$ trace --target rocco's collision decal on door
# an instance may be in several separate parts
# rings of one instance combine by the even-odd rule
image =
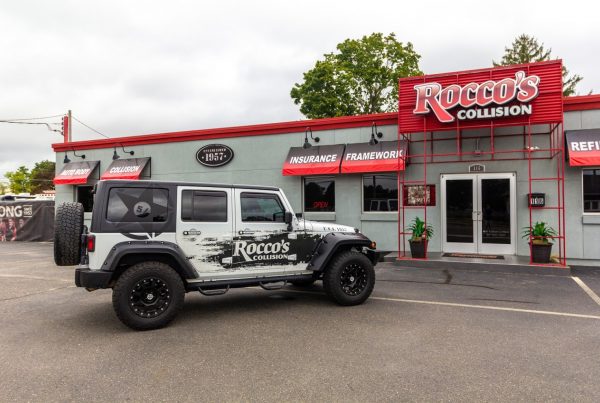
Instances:
[[[315,245],[321,238],[322,234],[293,233],[269,233],[264,235],[242,236],[237,236],[230,240],[223,237],[215,238],[208,237],[199,241],[194,238],[187,240],[193,242],[199,253],[188,257],[197,268],[211,266],[215,269],[208,271],[235,271],[243,268],[273,266],[296,266],[302,264],[307,264],[311,257]]]

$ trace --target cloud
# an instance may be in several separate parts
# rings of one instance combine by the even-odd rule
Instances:
[[[516,35],[525,32],[536,36],[565,60],[570,70],[586,77],[578,89],[585,94],[600,80],[598,65],[600,27],[595,21],[598,6],[594,3],[573,0],[566,8],[564,2],[527,2],[507,0],[501,3],[473,1],[405,3],[401,2],[325,1],[286,2],[276,1],[169,1],[105,1],[87,2],[58,0],[52,2],[23,0],[3,4],[0,19],[3,34],[0,39],[4,57],[0,69],[0,119],[60,114],[71,108],[75,116],[110,136],[117,136],[302,119],[289,96],[290,89],[323,54],[334,50],[338,42],[376,32],[396,32],[400,41],[411,41],[422,56],[421,65],[424,72],[433,73],[490,66],[492,59],[500,58],[504,48]],[[40,159],[54,157],[49,144],[61,138],[42,127],[24,127],[0,124],[0,175],[23,164],[31,166]],[[99,137],[82,126],[74,124],[74,139],[79,140]]]

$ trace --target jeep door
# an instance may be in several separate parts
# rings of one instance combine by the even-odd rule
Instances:
[[[284,223],[285,212],[290,210],[286,200],[282,199],[277,191],[247,189],[235,189],[235,228],[232,258],[234,267],[246,273],[263,273],[267,272],[271,275],[284,275],[297,263],[297,255],[294,251],[294,243],[297,239],[297,232],[288,230],[288,224]]]
[[[226,277],[231,274],[231,252],[234,224],[233,190],[229,188],[191,187],[178,187],[177,215],[176,234],[177,242],[202,279],[206,277],[215,278]]]

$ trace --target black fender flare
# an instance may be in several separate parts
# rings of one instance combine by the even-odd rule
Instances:
[[[323,272],[335,254],[341,249],[348,247],[356,246],[360,249],[367,248],[366,254],[374,265],[378,262],[379,253],[370,248],[372,241],[364,235],[359,233],[329,233],[322,238],[315,248],[309,263],[307,269],[319,273]]]
[[[119,262],[125,257],[131,255],[140,255],[155,254],[167,255],[175,260],[178,266],[173,268],[185,279],[193,279],[198,278],[197,272],[187,258],[179,246],[171,242],[159,241],[126,241],[114,245],[103,263],[101,270],[113,272],[117,269]]]

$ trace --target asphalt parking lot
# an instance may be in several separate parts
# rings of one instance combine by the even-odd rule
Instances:
[[[600,292],[600,272],[582,271],[573,273],[593,292],[590,296],[572,277],[493,273],[456,270],[400,269],[388,263],[377,266],[378,279],[373,297],[360,307],[338,307],[324,297],[319,284],[306,292],[292,287],[270,292],[257,289],[236,289],[223,296],[205,297],[195,293],[186,295],[186,306],[169,328],[147,332],[133,332],[121,324],[113,313],[109,289],[89,293],[73,286],[73,269],[53,266],[51,244],[0,243],[0,400],[5,401],[124,401],[205,401],[226,400],[301,401],[597,401],[600,394],[600,305],[591,296]]]

